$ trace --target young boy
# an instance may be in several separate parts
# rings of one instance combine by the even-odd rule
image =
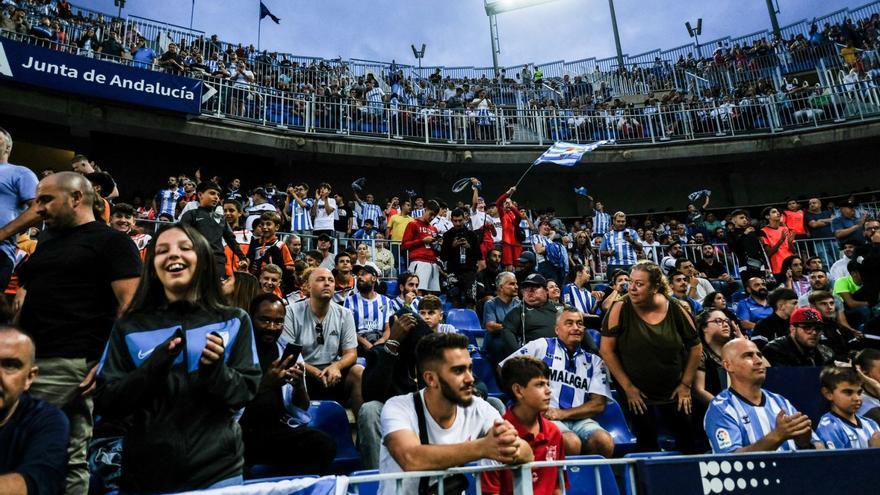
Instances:
[[[258,280],[261,288],[264,293],[270,293],[274,294],[282,299],[283,295],[281,288],[281,281],[283,273],[282,269],[278,265],[269,263],[265,266],[262,271]]]
[[[820,375],[821,393],[831,404],[831,412],[824,414],[819,423],[816,433],[828,449],[866,448],[880,447],[880,428],[876,422],[871,419],[857,415],[862,403],[862,388],[863,380],[854,367],[826,367]]]
[[[117,203],[112,207],[110,225],[115,230],[128,234],[137,247],[142,259],[145,257],[145,250],[152,237],[148,234],[141,233],[135,228],[135,211],[132,205],[124,203]]]
[[[564,460],[565,456],[562,433],[554,423],[542,416],[549,409],[551,399],[550,370],[544,362],[529,356],[517,356],[506,361],[502,367],[501,374],[504,388],[514,400],[514,405],[502,416],[516,428],[518,435],[530,445],[536,462],[545,461]],[[557,466],[533,469],[533,494],[538,495],[552,495],[561,493]],[[482,474],[482,493],[494,495],[513,494],[513,484],[511,471],[504,471],[490,471]]]
[[[261,214],[259,224],[261,232],[261,237],[254,236],[247,252],[247,257],[250,261],[250,271],[257,277],[267,265],[274,264],[283,268],[285,273],[282,278],[282,284],[285,289],[290,289],[294,274],[294,262],[287,245],[276,237],[276,233],[281,224],[282,220],[279,214],[275,212],[265,212]]]
[[[433,332],[442,333],[457,333],[456,328],[452,325],[441,323],[443,319],[442,304],[439,298],[433,295],[427,295],[422,298],[418,306],[419,315]]]
[[[217,209],[220,199],[220,186],[213,182],[203,181],[197,187],[198,202],[199,206],[182,214],[179,220],[179,224],[188,224],[200,232],[206,239],[211,247],[217,266],[217,275],[222,278],[230,274],[226,273],[226,258],[223,241],[232,249],[234,254],[240,258],[239,269],[244,269],[246,265],[244,254],[238,246],[235,237],[222,212]]]

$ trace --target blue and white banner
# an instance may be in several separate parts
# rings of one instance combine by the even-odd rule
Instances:
[[[593,143],[585,144],[579,144],[564,142],[556,142],[546,151],[534,161],[533,165],[537,165],[541,163],[547,162],[569,167],[576,165],[584,154],[592,151],[605,144],[613,144],[614,140],[601,140]]]
[[[348,478],[344,476],[327,476],[319,478],[299,478],[286,480],[261,482],[255,480],[248,482],[248,484],[214,489],[185,492],[179,495],[346,495],[348,487]]]
[[[95,59],[28,44],[0,37],[0,81],[13,81],[24,84],[39,86],[60,92],[72,93],[174,111],[195,114],[199,113],[203,85],[202,81]]]

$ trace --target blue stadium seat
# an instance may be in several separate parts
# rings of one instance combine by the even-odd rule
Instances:
[[[731,302],[735,304],[739,302],[748,298],[748,294],[742,291],[738,291],[738,292],[733,293],[731,297]]]
[[[626,454],[623,458],[643,459],[657,457],[665,457],[678,455],[682,455],[681,452],[673,451],[664,451],[660,452],[654,452],[632,453]],[[624,476],[625,495],[634,495],[638,492],[632,484],[633,478],[629,476]]]
[[[246,485],[251,485],[260,483],[275,482],[290,480],[301,479],[315,479],[320,477],[316,475],[303,475],[301,476],[282,476],[262,478],[250,479],[245,480],[243,484]]]
[[[593,418],[613,437],[615,444],[615,456],[619,456],[634,451],[636,444],[636,438],[629,428],[620,405],[616,400],[612,399],[607,401],[605,409],[603,413]]]
[[[772,367],[767,369],[767,375],[763,387],[768,390],[781,395],[790,401],[796,409],[810,417],[814,425],[818,425],[822,415],[829,411],[829,403],[821,396],[819,376],[822,368],[818,367]]]
[[[484,336],[485,336],[486,330],[482,329],[460,329],[456,327],[459,333],[467,336],[471,344],[477,347],[481,347]]]
[[[444,318],[446,318],[449,313],[453,308],[453,304],[454,303],[446,301],[448,302],[442,302],[442,309],[444,314]]]
[[[595,466],[571,466],[567,468],[567,472],[569,487],[567,493],[571,495],[593,495],[597,493],[596,489],[597,469],[600,484],[603,495],[620,495],[620,490],[615,479],[613,471],[609,465]],[[567,456],[565,460],[588,459],[595,459],[600,460],[605,459],[601,456],[597,455],[577,455],[575,456]]]
[[[326,433],[332,437],[336,443],[337,449],[336,457],[331,465],[331,472],[341,474],[347,473],[359,468],[361,464],[360,456],[352,441],[348,418],[344,409],[339,403],[332,401],[312,401],[308,412],[311,417],[310,426]]]
[[[399,286],[397,280],[387,280],[385,283],[386,287],[385,296],[392,298],[396,298],[399,294]]]
[[[490,395],[495,396],[503,395],[497,383],[494,371],[491,364],[478,353],[474,353],[472,356],[473,372],[477,380],[481,381],[485,384]]]
[[[446,321],[449,324],[453,326],[460,331],[463,330],[476,330],[483,329],[477,315],[472,309],[450,309]]]

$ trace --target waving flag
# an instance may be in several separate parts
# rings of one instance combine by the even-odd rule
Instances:
[[[579,144],[563,142],[556,142],[546,151],[534,161],[533,165],[537,165],[544,162],[548,162],[567,167],[575,166],[579,161],[583,155],[596,149],[602,145],[609,144],[613,144],[614,140],[601,140],[596,142],[587,144]]]
[[[271,20],[277,24],[279,24],[280,18],[272,14],[262,1],[260,4],[260,20],[268,16]]]

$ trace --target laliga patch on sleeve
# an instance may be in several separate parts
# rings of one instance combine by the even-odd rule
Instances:
[[[835,445],[832,440],[831,442],[830,440],[825,442],[828,449],[836,449]]]
[[[715,438],[718,445],[719,449],[725,449],[731,447],[732,443],[729,432],[723,428],[718,428],[715,433]]]

